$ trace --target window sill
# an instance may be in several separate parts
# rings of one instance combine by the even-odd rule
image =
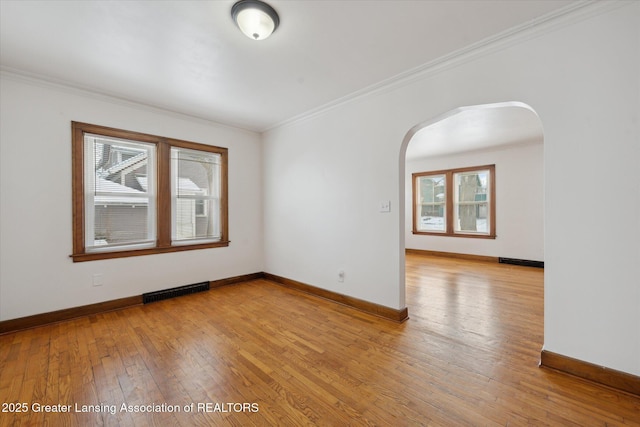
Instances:
[[[435,232],[415,231],[415,230],[411,232],[415,235],[427,235],[431,236],[452,237],[474,238],[485,239],[495,239],[498,237],[494,234],[492,235],[474,234],[468,234],[456,233],[454,234],[442,232]]]
[[[158,247],[132,250],[112,251],[95,252],[74,254],[70,255],[74,263],[75,262],[81,262],[99,260],[120,258],[138,256],[158,254],[168,253],[182,251],[225,247],[229,246],[230,241],[218,241],[199,244],[180,245],[164,247]]]

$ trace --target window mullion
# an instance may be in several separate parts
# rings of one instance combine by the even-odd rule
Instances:
[[[446,234],[453,234],[454,232],[454,195],[453,186],[454,188],[453,177],[453,173],[449,171],[450,172],[446,172],[445,185],[446,197],[445,211],[446,209]]]
[[[413,190],[413,204],[412,202],[413,208],[413,231],[415,232],[419,231],[418,224],[420,216],[420,194],[421,188],[419,184],[420,177],[413,174],[413,184],[412,182]]]
[[[157,169],[158,173],[157,204],[157,238],[158,240],[157,247],[171,247],[171,183],[170,152],[170,146],[165,140],[159,142],[157,149],[158,150]]]

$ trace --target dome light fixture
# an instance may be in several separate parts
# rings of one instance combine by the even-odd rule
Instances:
[[[248,37],[255,40],[262,40],[268,37],[278,28],[279,22],[279,17],[276,11],[269,5],[259,0],[240,0],[234,4],[231,10],[231,14],[233,19],[242,32]]]

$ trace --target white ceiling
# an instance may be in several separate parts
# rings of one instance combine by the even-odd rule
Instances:
[[[541,121],[535,112],[525,104],[517,102],[505,102],[493,104],[464,107],[459,108],[446,114],[432,123],[428,123],[414,134],[407,148],[406,155],[407,160],[481,150],[500,146],[537,143],[543,143],[543,131]]]
[[[271,37],[262,41],[251,41],[236,28],[229,14],[233,1],[24,1],[2,0],[0,4],[0,65],[4,71],[32,76],[230,125],[260,131],[422,67],[437,59],[514,28],[528,24],[584,3],[576,0],[428,0],[424,1],[380,0],[306,0],[296,1],[274,0],[268,2],[280,13],[281,25]]]

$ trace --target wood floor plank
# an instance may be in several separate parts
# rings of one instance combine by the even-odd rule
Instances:
[[[48,412],[0,413],[0,426],[62,425],[147,426],[285,426],[348,425],[440,426],[463,425],[640,426],[640,398],[537,366],[543,341],[543,271],[536,268],[408,254],[406,295],[410,318],[401,325],[260,279],[220,288],[211,291],[68,321],[0,336],[0,402],[24,402],[30,405],[102,405],[100,411],[61,413]],[[177,411],[154,410],[168,404]],[[122,410],[122,404],[139,410]]]

